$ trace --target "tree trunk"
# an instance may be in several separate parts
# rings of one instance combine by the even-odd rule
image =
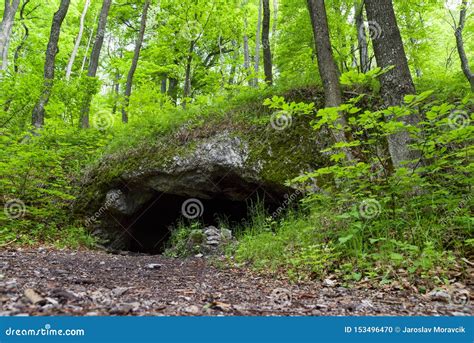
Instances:
[[[22,38],[20,43],[15,50],[14,57],[14,69],[15,73],[18,73],[19,69],[18,60],[20,56],[20,53],[24,46],[29,36],[29,29],[27,25],[25,23],[24,12],[27,5],[30,1],[31,0],[24,0],[22,6],[20,10],[20,18],[21,24],[24,30],[24,34]]]
[[[174,78],[175,77],[170,77],[169,80],[169,84],[167,93],[170,97],[175,105],[177,104],[178,92],[177,93],[178,87],[178,79]]]
[[[243,39],[244,59],[244,66],[245,74],[247,78],[249,77],[250,67],[250,62],[249,43],[249,39],[247,34],[245,33]],[[245,32],[246,32],[247,26],[247,19],[245,16],[244,21],[244,28]],[[248,79],[248,85],[252,87],[252,80]]]
[[[187,104],[187,100],[186,98],[190,96],[191,92],[191,70],[193,57],[195,42],[194,40],[190,42],[190,45],[187,58],[185,72],[185,78],[183,92],[183,99],[182,106],[185,110]]]
[[[132,62],[127,78],[125,93],[124,101],[124,105],[122,108],[122,122],[127,124],[128,120],[128,109],[130,98],[132,91],[133,79],[138,63],[140,53],[143,42],[146,27],[147,15],[148,10],[150,5],[150,0],[145,0],[141,20],[139,33],[136,42]]]
[[[233,85],[235,82],[235,78],[238,62],[239,64],[239,56],[240,58],[239,51],[239,47],[236,41],[232,41],[232,44],[234,48],[233,58],[230,71],[229,74],[229,78],[228,83],[229,85]]]
[[[415,87],[410,72],[400,32],[397,23],[393,5],[391,0],[365,0],[365,4],[368,20],[374,31],[372,38],[377,65],[381,68],[394,67],[380,77],[381,85],[381,93],[386,107],[402,105],[405,95],[415,93]],[[419,154],[415,151],[411,151],[408,146],[411,140],[408,132],[405,130],[388,136],[389,150],[392,162],[394,167],[400,167],[402,161],[407,161],[419,158]],[[415,125],[420,121],[417,115],[410,115],[399,119],[406,124]]]
[[[119,71],[117,69],[113,86],[114,100],[112,111],[112,114],[115,115],[115,112],[116,114],[118,104],[120,91],[120,80],[121,76]]]
[[[337,66],[332,53],[329,30],[324,0],[307,0],[308,7],[313,28],[318,64],[319,72],[323,83],[325,95],[325,107],[339,107],[342,103],[342,97]],[[347,140],[343,130],[331,129],[332,133],[336,142],[346,142]],[[335,125],[341,126],[344,129],[347,125],[345,118],[341,113]],[[354,157],[349,149],[344,149],[347,159],[351,161]]]
[[[0,55],[2,59],[1,61],[0,70],[6,70],[8,63],[8,53],[14,19],[17,10],[20,2],[20,0],[5,0],[4,11],[2,21],[0,25]]]
[[[24,0],[20,10],[20,21],[22,26],[24,30],[24,34],[22,38],[20,43],[15,50],[14,55],[13,63],[14,67],[14,72],[17,73],[19,72],[19,66],[18,62],[21,50],[22,50],[29,36],[29,29],[24,20],[24,12],[27,5],[30,1],[31,0]],[[4,112],[9,112],[11,104],[12,104],[13,98],[11,95],[6,101],[4,105]],[[15,81],[14,80],[16,86],[16,79]]]
[[[254,68],[255,76],[253,84],[254,87],[258,87],[258,81],[259,83],[258,76],[259,71],[260,53],[260,39],[262,20],[262,0],[259,0],[258,21],[257,21],[256,42],[254,61]]]
[[[94,28],[91,28],[90,30],[90,34],[88,39],[85,51],[82,62],[80,71],[80,75],[82,75],[83,72],[87,61],[87,57],[94,33]],[[97,14],[94,18],[93,22],[95,22],[97,18]]]
[[[108,16],[109,11],[112,0],[104,0],[102,4],[101,12],[100,12],[95,41],[93,46],[89,63],[88,72],[88,77],[92,78],[96,76],[97,71],[98,67],[100,54],[102,47],[105,34],[106,27]],[[90,126],[89,122],[90,104],[91,103],[93,94],[88,91],[84,99],[81,111],[81,128],[89,128]]]
[[[272,46],[274,56],[275,54],[276,45],[277,39],[277,35],[278,15],[278,0],[273,0],[273,18],[272,33],[273,44]]]
[[[365,1],[363,0],[355,0],[355,21],[357,32],[358,44],[360,67],[360,71],[363,73],[367,73],[370,69],[370,64],[368,52],[368,46],[366,30],[364,24],[364,17],[363,12]]]
[[[167,75],[164,75],[161,81],[161,88],[160,90],[162,94],[166,94],[167,90],[167,79],[168,81]]]
[[[268,85],[272,85],[273,81],[272,64],[272,60],[271,47],[269,38],[270,28],[270,5],[269,0],[263,0],[263,12],[262,33],[263,55],[264,65],[265,81]]]
[[[69,80],[71,75],[72,69],[82,38],[84,27],[84,23],[87,12],[90,4],[90,0],[86,0],[80,20],[80,25],[78,34],[76,38],[75,44],[68,63],[66,71],[66,80]]]
[[[326,12],[324,0],[307,0],[312,23],[317,55],[318,65],[325,92],[325,101],[326,107],[338,107],[342,102],[341,90],[339,80],[339,74],[336,63],[333,56],[330,39]]]
[[[456,44],[461,63],[462,70],[470,84],[472,92],[474,92],[474,75],[470,68],[469,63],[466,52],[465,52],[463,36],[463,31],[466,23],[467,5],[468,4],[467,0],[463,0],[462,5],[458,27],[456,29],[455,34],[456,40]]]
[[[69,8],[70,0],[61,0],[60,7],[53,17],[49,40],[47,46],[44,70],[44,80],[41,94],[33,110],[32,117],[32,124],[37,128],[44,126],[45,107],[48,103],[52,88],[54,79],[54,72],[56,55],[58,51],[58,44],[61,26]]]

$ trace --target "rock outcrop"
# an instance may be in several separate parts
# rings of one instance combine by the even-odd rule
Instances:
[[[220,217],[232,223],[238,222],[248,217],[248,207],[260,201],[271,211],[278,209],[295,190],[285,185],[285,181],[317,165],[322,143],[299,132],[296,124],[284,134],[268,126],[248,129],[244,132],[229,129],[180,142],[178,133],[159,138],[153,145],[137,147],[135,150],[108,155],[87,175],[76,211],[82,215],[86,223],[105,245],[117,249],[154,253],[162,251],[173,227],[180,220],[201,220],[206,226],[216,225]],[[188,214],[186,206],[190,203],[192,212]],[[307,121],[302,128],[308,130]],[[313,162],[308,156],[315,156]]]

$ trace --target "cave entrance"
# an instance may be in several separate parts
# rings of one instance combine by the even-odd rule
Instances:
[[[265,205],[267,209],[275,208],[275,204],[269,202],[265,202],[264,194],[257,194],[253,197],[242,201],[235,201],[224,198],[200,199],[170,194],[156,194],[156,196],[138,210],[135,214],[124,220],[123,224],[128,228],[127,233],[126,244],[128,251],[151,254],[159,254],[163,252],[166,247],[170,237],[172,230],[180,220],[192,222],[192,220],[199,221],[205,226],[213,225],[218,227],[219,223],[219,219],[225,218],[231,227],[231,228],[248,219],[250,203],[259,199]]]

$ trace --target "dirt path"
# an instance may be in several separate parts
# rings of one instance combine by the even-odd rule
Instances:
[[[472,305],[457,305],[442,301],[438,302],[407,290],[381,290],[366,288],[349,289],[335,285],[318,282],[295,285],[283,280],[262,277],[242,269],[221,269],[210,266],[204,258],[174,259],[157,256],[125,256],[87,251],[53,251],[43,248],[32,250],[0,250],[0,315],[242,315],[470,315],[474,313]],[[35,292],[40,298],[35,299]]]

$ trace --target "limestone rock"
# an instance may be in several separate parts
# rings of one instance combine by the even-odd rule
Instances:
[[[83,182],[83,190],[76,203],[75,212],[79,213],[105,248],[112,250],[126,250],[153,253],[162,251],[160,246],[169,236],[170,228],[183,218],[187,219],[191,216],[184,216],[181,206],[186,200],[194,199],[202,203],[195,218],[207,225],[213,223],[216,216],[222,215],[239,220],[245,219],[248,201],[262,200],[270,213],[281,207],[297,190],[286,185],[286,181],[318,166],[321,147],[310,126],[304,122],[289,129],[286,135],[281,135],[269,126],[263,132],[253,128],[240,132],[233,128],[225,129],[182,142],[174,136],[161,137],[159,142],[152,142],[146,147],[132,147],[129,151],[106,155],[94,170],[89,171]],[[206,245],[215,246],[232,239],[231,230],[219,230],[211,235],[206,234]],[[308,131],[308,139],[302,139],[301,128]],[[315,156],[315,163],[309,162],[308,156]],[[124,229],[128,232],[125,236]]]

